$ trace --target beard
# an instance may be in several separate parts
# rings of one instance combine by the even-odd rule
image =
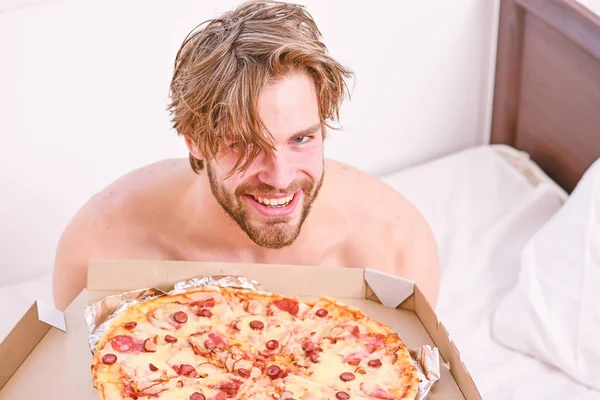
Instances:
[[[308,178],[292,182],[285,190],[278,190],[266,184],[256,185],[242,184],[235,189],[234,193],[229,193],[215,175],[209,162],[207,163],[207,172],[212,193],[225,212],[231,217],[253,242],[262,247],[274,249],[279,249],[291,245],[297,238],[314,202],[318,195],[324,179],[324,169],[318,181]],[[289,194],[295,193],[302,189],[304,197],[302,205],[296,205],[302,207],[298,223],[291,222],[293,217],[289,216],[269,219],[261,224],[252,221],[248,211],[244,205],[245,201],[243,197],[250,193],[256,195],[271,196],[282,193]]]

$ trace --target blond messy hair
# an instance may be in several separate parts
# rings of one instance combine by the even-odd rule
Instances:
[[[320,41],[321,34],[311,15],[300,5],[271,1],[247,1],[234,10],[199,25],[186,37],[177,54],[170,88],[171,102],[169,106],[174,128],[178,134],[188,137],[205,158],[214,158],[228,141],[234,142],[238,158],[233,170],[246,170],[261,152],[271,154],[273,150],[271,134],[266,130],[257,112],[257,99],[262,87],[295,70],[307,73],[314,79],[317,93],[321,125],[336,129],[327,122],[339,119],[339,108],[348,89],[344,79],[352,76],[352,72],[341,65],[327,54],[326,46]],[[190,165],[197,174],[203,169],[203,161],[197,159],[190,153]]]

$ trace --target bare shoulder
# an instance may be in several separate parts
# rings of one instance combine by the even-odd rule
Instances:
[[[330,184],[330,190],[336,193],[337,198],[343,198],[343,213],[353,217],[348,225],[352,234],[348,241],[348,253],[351,258],[348,262],[371,267],[415,281],[434,307],[436,303],[439,289],[439,264],[437,244],[429,225],[418,209],[399,192],[385,183],[379,178],[351,166],[336,161],[328,161],[326,178]]]
[[[421,217],[417,209],[400,193],[377,177],[354,167],[337,161],[328,160],[326,164],[326,178],[329,191],[344,195],[344,208],[346,212],[356,212],[372,221],[378,225],[383,222],[396,227],[406,226],[402,222],[418,223]]]
[[[87,278],[87,264],[90,258],[110,258],[143,256],[147,257],[147,224],[148,219],[143,216],[151,210],[160,213],[161,196],[172,195],[181,180],[173,177],[185,174],[182,160],[165,160],[137,169],[122,176],[91,197],[75,214],[64,230],[58,243],[55,256],[53,289],[56,306],[60,309],[64,309],[84,286]]]

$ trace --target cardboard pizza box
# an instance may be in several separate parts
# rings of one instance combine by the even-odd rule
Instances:
[[[48,315],[48,311],[34,304],[0,345],[0,400],[27,400],[43,398],[47,400],[98,400],[99,396],[92,385],[90,369],[92,356],[88,343],[88,326],[84,317],[85,307],[110,295],[151,287],[169,291],[175,282],[202,275],[234,275],[256,280],[268,291],[285,295],[295,295],[310,301],[324,294],[362,309],[367,315],[388,325],[396,331],[409,348],[416,348],[422,345],[437,347],[440,353],[441,377],[427,398],[431,400],[482,399],[457,350],[444,327],[417,286],[412,282],[395,276],[367,269],[260,264],[117,260],[92,260],[89,265],[87,287],[59,317]],[[64,317],[65,327],[59,327]]]

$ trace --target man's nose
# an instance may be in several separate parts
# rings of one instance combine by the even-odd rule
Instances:
[[[260,181],[273,187],[280,190],[286,189],[293,182],[295,170],[291,162],[285,159],[283,155],[277,151],[274,151],[272,155],[266,156],[264,158],[263,167],[258,176]]]

